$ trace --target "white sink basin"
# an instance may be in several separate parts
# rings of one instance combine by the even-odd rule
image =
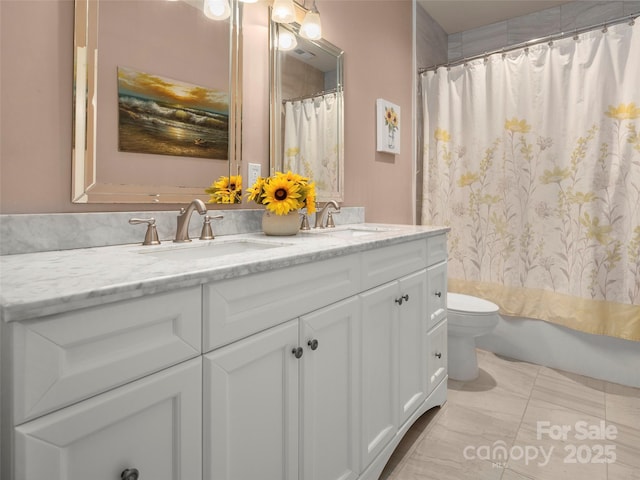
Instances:
[[[164,248],[156,248],[147,251],[142,250],[137,253],[151,256],[162,259],[179,261],[182,260],[194,260],[208,258],[213,258],[228,255],[243,253],[247,253],[282,247],[287,244],[256,242],[249,240],[236,240],[238,241],[223,242],[217,243],[213,241],[206,243],[199,244],[196,242]]]
[[[364,236],[391,231],[393,230],[391,229],[380,227],[366,227],[354,227],[342,229],[335,229],[325,230],[322,232],[330,235],[335,236],[351,238]]]

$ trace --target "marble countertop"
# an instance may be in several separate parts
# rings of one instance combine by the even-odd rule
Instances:
[[[23,320],[177,289],[190,287],[214,281],[311,262],[422,238],[448,231],[446,227],[369,224],[354,224],[320,231],[300,232],[297,236],[269,237],[261,233],[251,233],[221,236],[211,241],[194,240],[189,244],[177,244],[165,242],[158,246],[124,245],[0,256],[0,279],[1,319],[6,322]],[[189,259],[162,258],[162,251],[182,249],[194,249],[207,246],[201,257]],[[215,247],[239,242],[268,247],[236,253],[215,255]],[[354,234],[348,230],[361,230]],[[211,245],[213,249],[204,253]]]

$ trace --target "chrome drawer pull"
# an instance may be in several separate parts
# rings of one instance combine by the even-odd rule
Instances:
[[[121,480],[138,480],[139,476],[139,471],[135,468],[131,468],[133,469],[125,469],[121,474]]]

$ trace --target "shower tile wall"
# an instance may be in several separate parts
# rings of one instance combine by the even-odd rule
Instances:
[[[630,14],[640,12],[640,1],[575,1],[566,4],[471,30],[452,34],[448,36],[448,60],[452,61],[505,47],[548,35],[562,32],[566,32],[604,22]]]

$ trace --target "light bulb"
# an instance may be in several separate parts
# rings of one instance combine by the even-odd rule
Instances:
[[[281,28],[278,34],[278,43],[277,47],[279,50],[286,51],[294,49],[297,45],[297,41],[293,33],[285,29]]]
[[[295,19],[295,8],[292,0],[275,0],[272,10],[272,20],[277,23],[292,23]]]
[[[240,0],[240,2],[245,3],[256,3],[259,1],[257,0]]]
[[[322,36],[322,32],[321,25],[320,16],[317,10],[313,11],[314,10],[307,12],[300,28],[300,35],[305,38],[312,40],[319,40]]]
[[[231,12],[229,2],[228,0],[204,0],[204,4],[203,9],[205,16],[211,19],[216,20],[223,20],[229,18]]]

